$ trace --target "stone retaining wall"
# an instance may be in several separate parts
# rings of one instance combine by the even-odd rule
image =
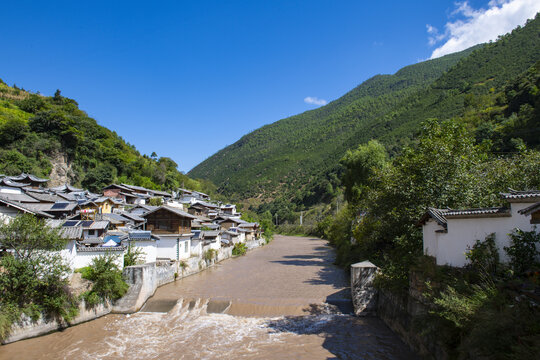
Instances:
[[[372,285],[377,269],[369,260],[364,262],[351,265],[351,289],[355,314],[359,316],[376,315],[414,351],[421,356],[428,359],[445,360],[450,358],[439,340],[433,336],[429,337],[422,334],[418,320],[427,313],[429,309],[422,296],[422,292],[420,288],[424,284],[412,273],[408,294],[400,296],[387,290],[378,290]]]
[[[12,325],[10,333],[8,337],[2,341],[2,344],[6,344],[21,340],[46,334],[64,329],[68,327],[101,317],[110,313],[112,308],[112,304],[100,304],[91,309],[87,309],[83,300],[79,305],[79,315],[68,323],[61,319],[46,319],[42,317],[35,321],[23,314],[18,322]]]

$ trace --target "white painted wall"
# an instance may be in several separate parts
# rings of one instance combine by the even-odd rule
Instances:
[[[157,257],[166,259],[177,260],[177,255],[179,260],[189,258],[191,255],[191,242],[189,237],[169,237],[162,237],[157,243]]]
[[[6,224],[21,213],[20,211],[12,207],[4,206],[0,205],[0,223]]]
[[[91,265],[92,261],[97,257],[106,255],[108,253],[101,251],[88,252],[84,252],[78,251],[80,252],[76,252],[76,256],[73,258],[72,267],[73,270],[77,269]],[[110,253],[114,254],[112,255],[117,255],[114,262],[118,265],[120,269],[123,269],[123,258],[124,252],[119,251],[115,251]]]
[[[190,240],[190,250],[191,256],[201,256],[202,254],[202,241],[198,240]]]
[[[133,248],[137,248],[141,249],[142,255],[142,260],[144,260],[144,263],[151,263],[156,261],[157,255],[157,245],[155,240],[135,241],[131,240],[130,244]]]
[[[435,256],[438,265],[450,265],[456,267],[463,267],[467,262],[465,255],[468,248],[472,247],[476,240],[484,240],[490,233],[495,233],[495,240],[500,256],[500,260],[504,262],[509,260],[503,247],[510,245],[510,239],[508,235],[513,229],[518,228],[524,231],[530,231],[535,227],[530,222],[530,216],[525,216],[518,213],[518,211],[531,205],[531,203],[511,203],[511,217],[461,218],[463,219],[448,218],[447,233],[435,233],[435,229],[442,229],[432,220],[428,221],[423,227],[424,242],[423,243],[425,254]]]

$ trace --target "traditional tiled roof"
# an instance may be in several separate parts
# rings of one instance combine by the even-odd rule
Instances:
[[[23,173],[17,176],[8,176],[8,178],[12,180],[17,182],[26,181],[37,182],[41,183],[45,183],[50,180],[46,179],[40,178],[30,174]]]
[[[121,212],[120,215],[124,217],[134,221],[137,222],[145,222],[145,219],[135,214],[134,214],[127,212]]]
[[[63,200],[60,197],[54,194],[43,192],[34,191],[34,189],[24,189],[26,192],[26,194],[37,200],[41,202],[45,202],[52,203]]]
[[[524,209],[517,211],[521,214],[525,215],[529,215],[539,210],[540,210],[540,202],[538,202]]]
[[[251,228],[255,227],[259,225],[258,223],[242,223],[237,226],[241,227],[246,228]]]
[[[77,252],[120,252],[125,250],[126,249],[124,246],[112,247],[103,247],[99,246],[91,247],[81,246],[77,246]]]
[[[536,190],[518,191],[510,189],[508,193],[502,193],[500,194],[503,199],[510,200],[519,200],[532,199],[532,200],[536,199],[540,199],[540,190]]]
[[[213,238],[217,237],[220,233],[219,231],[201,231],[200,237],[203,238]]]
[[[443,209],[429,208],[416,225],[424,225],[430,218],[436,221],[440,225],[447,228],[447,218],[468,218],[483,217],[506,216],[511,216],[509,208],[503,207],[493,207],[489,208],[461,209],[456,210],[452,209]]]
[[[100,220],[98,221],[94,221],[90,224],[87,226],[85,226],[86,224],[83,225],[84,229],[94,230],[98,230],[107,228],[110,222],[107,220]]]
[[[215,204],[210,203],[203,201],[197,200],[193,205],[192,203],[191,207],[202,207],[215,209],[220,207],[219,206]]]
[[[102,189],[104,190],[112,188],[116,188],[121,189],[126,191],[130,191],[132,190],[127,187],[122,185],[116,184],[112,184]]]
[[[2,192],[1,194],[0,192],[0,196],[11,201],[15,201],[23,203],[39,203],[39,200],[36,199],[23,193],[18,194]]]
[[[26,187],[30,185],[29,183],[21,183],[10,180],[8,177],[5,177],[0,179],[0,186],[5,185],[3,186],[20,188]]]
[[[180,216],[187,217],[192,219],[196,219],[196,217],[195,216],[176,208],[165,205],[163,205],[151,211],[141,215],[144,218],[153,213],[161,209],[164,209],[168,211],[176,214]]]
[[[103,215],[102,213],[102,217],[108,220],[113,224],[120,224],[128,222],[131,222],[131,220],[119,214],[113,213],[104,213]]]
[[[32,214],[37,216],[49,218],[52,218],[53,216],[44,212],[40,211],[34,210],[28,207],[27,204],[23,204],[15,201],[11,201],[0,196],[0,204],[2,204],[6,206],[15,208],[23,212]]]
[[[54,191],[55,192],[82,192],[85,190],[77,188],[76,188],[72,186],[69,184],[66,183],[57,187],[50,188],[50,190]]]
[[[217,222],[220,223],[221,223],[229,221],[239,224],[247,224],[247,222],[237,217],[226,217],[222,220]],[[221,216],[222,218],[224,217],[222,216]]]

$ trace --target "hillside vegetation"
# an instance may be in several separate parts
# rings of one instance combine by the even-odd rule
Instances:
[[[282,199],[287,199],[289,213],[334,198],[340,185],[342,167],[338,163],[348,150],[375,138],[383,144],[391,156],[396,156],[418,131],[422,122],[433,117],[441,120],[459,117],[467,118],[473,112],[475,119],[469,119],[470,130],[478,133],[480,137],[495,135],[497,125],[507,113],[505,100],[493,95],[501,94],[506,84],[522,74],[540,58],[540,20],[538,16],[525,26],[503,36],[497,41],[440,58],[405,67],[393,75],[378,75],[366,81],[342,97],[323,107],[284,119],[256,130],[202,162],[188,174],[193,177],[208,179],[215,183],[223,193],[241,199],[260,198],[273,203],[260,208],[278,211]],[[500,144],[500,151],[512,151],[512,144]],[[534,136],[529,136],[526,140],[532,147],[537,145]]]
[[[62,96],[59,90],[52,98],[30,93],[15,86],[11,87],[0,80],[0,174],[15,175],[24,172],[48,178],[53,166],[51,158],[66,157],[71,169],[67,175],[69,181],[94,191],[98,191],[104,186],[114,182],[128,183],[154,189],[171,190],[183,185],[196,190],[206,190],[211,184],[192,180],[177,170],[177,165],[171,158],[141,155],[134,146],[124,141],[117,133],[99,125],[83,111],[79,109],[76,101]]]

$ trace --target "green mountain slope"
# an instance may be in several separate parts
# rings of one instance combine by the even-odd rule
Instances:
[[[46,97],[36,94],[32,94],[16,87],[11,87],[0,81],[0,174],[15,175],[24,172],[44,177],[52,177],[52,182],[68,181],[74,184],[96,191],[113,182],[123,182],[155,189],[172,190],[182,185],[202,191],[203,184],[188,177],[177,170],[177,165],[171,158],[142,156],[132,145],[125,142],[117,133],[99,125],[84,112],[79,109],[76,101],[61,96],[59,91],[52,97]],[[58,167],[64,167],[64,171],[59,171]]]
[[[472,102],[483,102],[482,97],[495,93],[508,81],[522,73],[540,58],[540,18],[534,20],[503,37],[498,41],[437,59],[405,67],[393,75],[378,75],[368,80],[340,98],[323,107],[284,119],[256,130],[202,162],[189,173],[192,177],[208,179],[215,183],[224,193],[244,199],[264,196],[270,200],[284,197],[305,205],[311,205],[332,196],[334,187],[339,183],[336,174],[339,160],[347,150],[373,139],[383,142],[391,154],[398,152],[403,145],[408,143],[422,121],[433,117],[441,119],[465,115]]]

